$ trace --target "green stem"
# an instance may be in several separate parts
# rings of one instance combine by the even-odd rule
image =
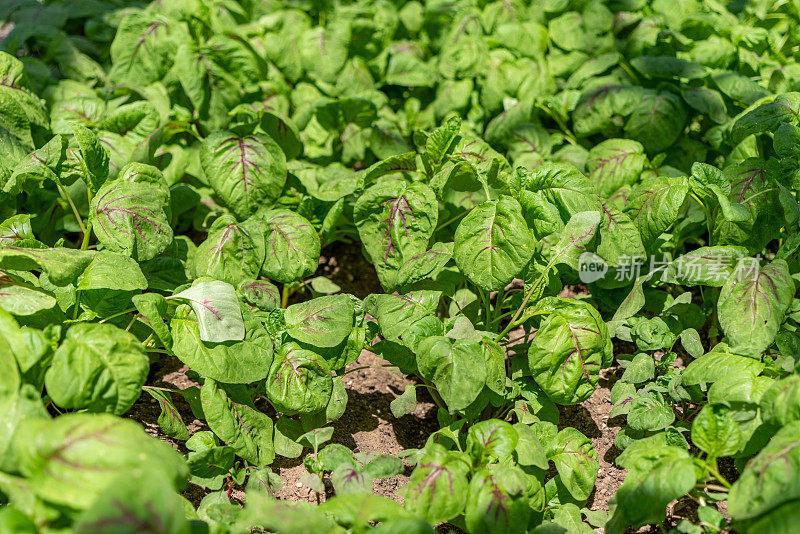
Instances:
[[[529,301],[534,292],[538,289],[540,285],[554,264],[554,260],[551,260],[548,264],[543,272],[540,276],[527,292],[520,307],[516,311],[514,315],[506,327],[498,336],[495,341],[498,342],[512,329],[517,326],[516,322]]]
[[[481,183],[483,187],[483,189],[487,199],[488,202],[489,200],[490,202],[491,198],[490,192],[488,186],[485,182],[482,181]]]
[[[447,226],[453,222],[459,219],[468,213],[468,211],[464,211],[458,215],[453,217],[442,223],[437,226],[436,231],[437,231]]]
[[[505,297],[505,289],[503,286],[498,292],[494,309],[494,313],[492,315],[492,319],[490,325],[490,330],[493,330],[495,328],[495,324],[499,322],[499,317],[502,312],[502,307],[504,303]]]
[[[91,221],[87,221],[84,233],[80,250],[84,251],[87,250],[91,236],[92,230],[92,226]],[[79,312],[80,308],[81,296],[81,291],[77,289],[76,294],[76,299],[73,311],[73,320],[77,319]]]
[[[87,250],[91,236],[92,232],[92,225],[91,221],[88,221],[85,230],[84,235],[82,240],[81,249],[83,251]]]
[[[345,376],[356,371],[367,369],[378,368],[387,368],[396,367],[396,365],[390,364],[380,364],[376,365],[367,365],[354,368],[347,371],[340,376]]]
[[[290,294],[289,286],[288,284],[284,284],[282,288],[281,308],[285,308],[287,307]]]
[[[700,205],[704,212],[706,217],[706,221],[708,236],[708,245],[711,246],[712,244],[711,242],[713,233],[712,230],[712,221],[711,212],[709,208],[705,204],[695,193],[691,193],[692,198]]]
[[[127,314],[138,310],[135,308],[131,308],[118,313],[117,313],[105,318],[100,320],[99,323],[103,323],[113,319]]]
[[[431,384],[425,382],[418,385],[428,388],[430,394],[438,408],[448,411],[446,405],[438,392],[435,387]]]
[[[491,311],[488,297],[484,290],[478,287],[478,294],[480,298],[483,305],[484,325],[487,328],[489,328],[489,324]]]
[[[130,329],[134,324],[137,320],[139,316],[137,313],[131,320],[125,329],[127,331],[131,330]]]
[[[153,386],[146,385],[141,387],[143,388],[141,389],[148,389],[166,392],[171,393],[176,393],[180,394],[182,392],[179,390]]]
[[[705,465],[707,472],[710,474],[726,488],[730,491],[731,484],[720,474],[716,465],[716,458],[710,458],[706,461]]]
[[[77,209],[77,208],[66,190],[60,182],[55,182],[58,188],[64,198],[68,203],[72,210],[81,231],[85,235],[87,232],[87,230]]]

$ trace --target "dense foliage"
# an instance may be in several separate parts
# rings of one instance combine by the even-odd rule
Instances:
[[[696,503],[696,520],[667,526],[678,532],[793,532],[800,519],[800,301],[795,296],[800,277],[800,4],[795,0],[625,0],[455,1],[157,0],[148,5],[117,0],[6,0],[0,6],[0,212],[0,532],[385,532],[429,532],[443,521],[468,532],[623,532],[627,527],[664,522],[667,505],[678,498]],[[414,411],[419,388],[437,404],[439,430],[400,458],[327,445],[349,399],[341,376],[366,347],[415,380],[391,405],[396,418]],[[614,441],[626,476],[607,512],[588,509],[600,462],[589,437],[559,421],[559,406],[585,402],[610,367],[625,369],[611,390],[612,417],[626,422]],[[336,242],[358,243],[384,289],[361,300],[316,274],[322,248]],[[277,457],[304,458],[304,484],[320,493],[329,478],[336,494],[318,506],[274,499],[281,478],[269,468]],[[187,455],[148,435],[125,415],[144,393],[161,405],[160,427]],[[148,380],[152,362],[177,357],[200,385],[181,390],[156,387]],[[372,480],[395,475],[414,465],[402,504],[372,494]],[[173,403],[182,396],[207,429],[191,432]],[[197,508],[180,494],[190,482],[207,494]],[[229,499],[231,486],[246,488],[245,505]],[[565,299],[563,288],[577,285],[577,296]]]

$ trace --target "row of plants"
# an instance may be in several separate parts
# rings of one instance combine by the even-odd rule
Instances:
[[[152,2],[14,0],[0,6],[5,26],[0,63],[0,528],[10,532],[430,532],[441,523],[469,532],[618,532],[654,522],[676,532],[792,532],[798,514],[800,455],[800,303],[797,298],[800,205],[800,4],[780,0],[720,2],[635,0],[273,2],[269,0]],[[351,450],[330,440],[349,400],[342,376],[366,348],[413,380],[390,406],[396,419],[415,411],[419,396],[434,403],[439,427],[420,447],[396,456]],[[559,406],[582,404],[597,390],[601,377],[613,377],[611,418],[624,422],[615,439],[617,466],[628,471],[607,512],[591,506],[600,460],[590,438],[559,421]],[[323,246],[354,243],[373,266],[382,290],[360,300],[317,272]],[[276,458],[302,458],[307,471],[302,483],[328,498],[318,505],[277,500]],[[182,454],[123,416],[145,395],[160,404],[158,426]],[[178,359],[199,384],[182,390],[153,385],[153,364]],[[372,481],[406,472],[411,476],[399,502],[372,494]],[[670,523],[665,508],[676,499],[695,503],[696,517]],[[182,495],[188,484],[204,488],[203,501],[192,503]],[[175,405],[179,399],[202,424],[199,431]],[[247,489],[244,503],[230,497],[233,486]]]

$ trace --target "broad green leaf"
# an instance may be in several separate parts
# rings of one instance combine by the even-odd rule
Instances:
[[[686,103],[695,110],[707,116],[714,122],[718,124],[723,124],[728,120],[727,111],[724,99],[720,93],[712,89],[704,87],[686,87],[681,89],[681,95]]]
[[[254,134],[242,137],[230,132],[222,131],[211,134],[203,141],[200,153],[201,165],[208,182],[216,193],[238,218],[244,219],[273,204],[281,194],[286,178],[286,157],[277,143],[268,136],[261,134]]]
[[[455,245],[453,256],[459,268],[471,282],[489,292],[502,288],[521,272],[532,256],[534,248],[534,239],[529,231],[518,202],[510,197],[505,196],[496,201],[487,201],[472,210],[460,223],[455,233]]]
[[[49,395],[58,406],[69,409],[86,409],[91,412],[109,412],[120,415],[128,411],[140,395],[149,371],[149,361],[142,345],[134,336],[110,324],[76,324],[69,329],[64,340],[54,354],[52,364],[45,375],[45,384]]]
[[[132,534],[136,532],[159,532],[163,534],[184,534],[190,530],[189,522],[186,518],[184,500],[170,487],[169,482],[163,475],[154,473],[135,473],[131,475],[124,473],[117,476],[102,495],[76,519],[75,534]],[[141,490],[148,487],[148,491]]]
[[[288,414],[302,413],[309,414],[324,410],[327,406],[332,392],[333,386],[330,370],[322,357],[308,350],[303,349],[294,342],[283,344],[276,352],[274,359],[268,373],[266,384],[266,393],[271,403],[279,410]]]
[[[680,335],[680,339],[683,347],[693,358],[698,358],[704,354],[704,348],[701,341],[700,334],[693,328],[689,328],[682,331]]]
[[[592,242],[599,228],[602,218],[601,213],[597,211],[584,211],[572,215],[561,233],[557,242],[550,250],[550,261],[554,264],[565,264],[578,271],[580,258]]]
[[[624,451],[628,456],[624,462],[621,456],[617,462],[629,470],[622,485],[612,499],[612,514],[605,528],[610,532],[622,532],[629,526],[636,527],[646,523],[662,520],[667,506],[673,500],[682,496],[692,489],[696,482],[695,468],[686,450],[674,446],[650,443],[643,440],[634,443]]]
[[[740,259],[747,256],[747,249],[743,247],[731,246],[714,246],[710,247],[701,247],[676,258],[674,262],[670,263],[661,279],[667,282],[676,283],[690,287],[698,285],[717,287],[722,287],[730,277]]]
[[[495,461],[504,462],[510,458],[517,445],[519,437],[515,428],[509,423],[495,419],[478,422],[469,429],[466,442],[466,450],[478,465],[484,465]]]
[[[597,230],[597,241],[595,252],[605,261],[611,265],[619,267],[631,262],[635,258],[645,258],[645,250],[639,230],[633,222],[628,214],[620,210],[610,200],[601,204],[602,213],[600,217],[600,224]]]
[[[372,165],[361,172],[364,186],[370,186],[382,176],[405,172],[412,172],[417,170],[417,161],[415,151],[401,154],[391,156]]]
[[[433,189],[422,183],[410,183],[400,180],[386,180],[369,187],[358,199],[354,208],[354,219],[367,257],[376,267],[381,284],[388,289],[394,288],[397,270],[409,259],[428,250],[428,242],[434,231],[438,218],[438,205]]]
[[[182,457],[167,444],[148,436],[137,423],[108,414],[67,414],[52,420],[28,419],[21,424],[15,443],[19,469],[29,482],[35,495],[50,502],[80,509],[88,507],[110,488],[118,475],[125,472],[165,477],[176,489],[182,489],[188,476],[188,470]]]
[[[544,319],[528,351],[528,362],[533,377],[550,399],[561,404],[576,404],[588,398],[597,386],[600,370],[610,365],[613,357],[611,343],[607,328],[598,312],[589,304],[569,299],[558,299],[551,313]]]
[[[767,101],[751,108],[737,119],[730,130],[733,143],[737,144],[750,135],[766,132],[774,132],[783,123],[798,124],[798,114],[795,110],[800,104],[800,93],[787,93],[770,97]]]
[[[110,49],[113,68],[108,76],[118,82],[146,85],[159,80],[166,75],[173,63],[178,42],[180,38],[178,34],[179,24],[167,18],[142,11],[134,11],[123,18]]]
[[[729,511],[735,521],[753,519],[772,510],[785,503],[794,501],[800,497],[800,479],[797,475],[800,464],[800,422],[793,422],[779,430],[766,446],[749,462],[739,478],[731,488],[728,501]]]
[[[235,450],[237,455],[255,465],[269,465],[275,457],[273,445],[273,422],[268,416],[255,408],[245,386],[221,384],[208,378],[201,389],[201,400],[204,414],[211,430],[224,442]]]
[[[97,253],[92,261],[78,278],[77,288],[80,292],[82,306],[101,317],[105,317],[122,312],[130,307],[131,298],[138,292],[147,288],[147,281],[136,261],[126,255],[102,250]]]
[[[65,286],[75,282],[79,276],[95,257],[95,252],[64,248],[24,248],[13,246],[0,247],[0,268],[10,270],[29,271],[34,270],[46,273],[50,282],[57,286]]]
[[[245,280],[238,286],[237,290],[239,294],[248,304],[257,308],[263,311],[271,311],[280,308],[281,300],[280,292],[276,286],[270,282],[265,280]]]
[[[602,197],[607,198],[624,186],[632,185],[638,180],[647,161],[642,145],[636,141],[625,139],[608,139],[595,146],[590,150],[587,162],[588,177],[595,183],[596,190]]]
[[[416,409],[417,405],[416,389],[414,385],[410,384],[406,385],[403,393],[390,402],[390,410],[395,418],[399,419],[405,415],[412,413]]]
[[[641,236],[645,248],[651,250],[654,246],[658,237],[675,223],[677,219],[689,190],[689,186],[686,178],[658,177],[645,179],[633,188],[626,204],[625,211],[637,227]]]
[[[385,338],[391,340],[398,340],[417,323],[435,314],[442,296],[440,291],[429,290],[411,291],[406,294],[379,294],[372,296],[374,305],[368,308],[368,312],[375,317]]]
[[[691,436],[694,444],[713,458],[732,455],[739,449],[741,438],[741,432],[725,406],[709,404],[702,407],[700,412],[692,423]]]
[[[756,359],[729,353],[724,351],[715,350],[699,357],[689,364],[682,375],[682,383],[687,386],[696,385],[704,383],[709,384],[717,381],[733,372],[737,374],[747,374],[758,375],[764,368],[764,364]]]
[[[532,194],[538,196],[552,204],[556,207],[561,218],[565,222],[578,212],[591,211],[599,209],[594,183],[570,163],[552,163],[548,162],[530,171],[521,166],[516,168],[512,188],[517,191],[516,196],[523,205],[527,205],[526,196]]]
[[[166,182],[160,172],[155,168],[144,164],[132,163],[122,169],[118,178],[104,184],[91,201],[90,220],[94,232],[101,243],[110,250],[127,254],[140,261],[150,260],[166,250],[174,238],[171,223],[170,197]]]
[[[241,307],[241,314],[244,324],[244,339],[240,341],[229,341],[220,343],[203,341],[197,316],[189,305],[180,305],[170,323],[170,327],[173,339],[173,353],[193,370],[207,377],[226,383],[248,383],[260,380],[267,376],[273,357],[273,347],[269,334],[259,320],[245,307]]]
[[[296,168],[291,168],[292,174],[296,176],[310,194],[317,199],[328,202],[332,202],[351,194],[359,187],[360,176],[351,169],[339,164],[333,164],[326,167],[312,166]]]
[[[656,391],[651,392],[637,393],[632,399],[627,416],[627,423],[632,430],[656,431],[664,428],[673,423],[675,419],[675,415],[669,402],[665,400],[662,394]]]
[[[640,142],[648,152],[653,153],[662,151],[674,143],[681,135],[688,115],[680,98],[671,92],[665,91],[644,96],[633,108],[624,126],[625,135]]]
[[[79,149],[76,155],[81,166],[83,177],[91,194],[97,193],[99,188],[104,184],[109,175],[109,155],[106,149],[95,134],[87,128],[79,124],[72,124],[72,132]]]
[[[655,361],[651,355],[644,353],[639,353],[629,362],[620,380],[624,382],[628,382],[634,384],[639,384],[651,380],[655,377]]]
[[[448,451],[438,444],[426,448],[426,452],[420,460],[411,476],[405,502],[405,508],[412,513],[422,517],[435,524],[452,519],[463,512],[468,498],[468,476],[470,472],[470,465],[462,455]]]
[[[700,64],[671,56],[640,56],[631,60],[631,65],[643,75],[653,78],[664,78],[668,79],[675,78],[692,79],[705,77],[706,73],[706,69]]]
[[[786,261],[776,260],[762,267],[753,259],[747,258],[739,261],[735,269],[722,288],[717,305],[719,321],[733,352],[758,358],[774,340],[781,323],[795,293],[795,284],[790,275]]]
[[[433,382],[450,411],[464,410],[478,397],[486,382],[486,367],[479,343],[468,339],[454,340],[441,336],[433,336],[422,340],[417,349],[417,366],[422,377]]]
[[[134,305],[144,321],[153,331],[161,341],[165,348],[171,350],[173,341],[169,326],[166,321],[168,309],[168,302],[162,295],[155,293],[143,293],[132,296],[132,301]]]
[[[539,438],[529,425],[521,422],[514,424],[514,428],[517,432],[518,440],[515,450],[517,462],[521,465],[526,466],[534,466],[544,470],[548,469],[548,459]]]
[[[303,150],[303,146],[297,126],[291,118],[287,117],[275,110],[269,109],[265,109],[260,120],[260,126],[270,137],[276,141],[283,151],[287,160],[291,160],[302,154]]]
[[[77,283],[77,289],[85,292],[104,289],[123,291],[133,291],[147,289],[147,282],[136,261],[125,255],[104,251],[99,251],[94,256],[92,260],[78,278]]]
[[[407,258],[397,273],[396,284],[400,287],[418,282],[427,278],[434,278],[447,264],[453,258],[453,243],[435,243],[430,249],[426,251]]]
[[[28,214],[19,214],[8,218],[0,223],[0,246],[12,245],[20,241],[35,239],[32,230],[31,223],[32,215]]]
[[[196,253],[195,270],[198,277],[206,276],[232,284],[237,285],[246,280],[257,278],[263,266],[266,252],[264,234],[260,225],[256,219],[249,219],[239,224],[232,216],[222,216],[212,224],[207,239],[199,245]]]
[[[346,295],[335,295],[322,297],[289,306],[284,313],[287,333],[298,341],[317,347],[334,347],[338,345],[348,337],[353,327],[354,310],[351,298]]]
[[[272,280],[284,283],[297,281],[313,273],[318,266],[321,246],[320,239],[318,235],[307,219],[291,211],[283,209],[275,209],[264,212],[257,217],[263,229],[266,249],[265,260],[261,270],[262,274]]]
[[[558,432],[554,445],[554,451],[548,455],[555,465],[561,480],[574,499],[581,501],[587,499],[592,491],[599,467],[598,455],[594,449],[591,441],[575,428],[566,428]]]
[[[0,285],[0,308],[1,308],[16,316],[28,316],[44,310],[49,310],[56,306],[57,300],[50,295],[42,291],[22,286],[8,285]]]
[[[470,532],[517,533],[523,525],[527,525],[532,511],[526,495],[529,483],[525,474],[518,466],[494,465],[482,469],[473,475],[470,481],[466,506],[465,520]]]
[[[14,167],[10,167],[12,173],[3,181],[3,191],[13,194],[17,194],[25,190],[31,189],[46,181],[51,180],[59,184],[63,164],[66,158],[67,140],[60,135],[56,135],[48,143],[24,157],[21,157]]]
[[[764,393],[760,400],[760,407],[764,420],[769,423],[781,426],[785,426],[795,421],[800,420],[800,376],[795,374],[783,378],[775,382]]]
[[[0,52],[0,126],[16,137],[28,147],[34,147],[31,128],[33,125],[45,128],[49,126],[49,120],[44,102],[37,97],[27,86],[27,80],[24,65],[20,60],[5,52]]]
[[[159,428],[168,436],[174,439],[185,440],[189,439],[189,433],[182,417],[172,401],[171,397],[167,392],[145,386],[144,390],[157,401],[161,409],[158,419]]]

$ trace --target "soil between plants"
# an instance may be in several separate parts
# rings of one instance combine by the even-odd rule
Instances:
[[[347,409],[341,419],[333,423],[334,433],[331,443],[340,443],[355,451],[397,455],[406,449],[423,447],[429,434],[438,429],[435,405],[423,387],[418,389],[418,404],[414,412],[398,419],[393,416],[389,407],[391,401],[403,392],[405,386],[415,382],[391,367],[374,367],[346,373],[343,379],[348,395]],[[599,459],[598,478],[586,507],[592,510],[608,510],[610,500],[624,480],[626,471],[617,467],[613,462],[620,452],[613,443],[622,422],[608,421],[611,408],[610,389],[623,371],[617,366],[602,371],[599,387],[586,402],[572,406],[559,406],[560,415],[559,428],[574,427],[591,439]],[[328,277],[342,288],[342,292],[354,294],[360,298],[381,290],[373,268],[355,245],[337,244],[324,250],[317,274]],[[306,448],[300,458],[291,459],[278,457],[271,467],[282,477],[283,485],[276,493],[276,498],[292,501],[322,502],[333,493],[329,480],[325,480],[326,493],[318,496],[299,481],[305,472],[303,458],[312,452]],[[174,357],[164,356],[152,364],[148,385],[173,389],[183,389],[199,385],[191,376],[188,367]],[[169,438],[158,428],[159,404],[149,395],[144,393],[126,416],[141,423],[149,434],[168,442],[180,452],[188,452],[183,442]],[[373,490],[376,494],[402,502],[400,489],[407,483],[412,468],[408,465],[405,472],[396,476],[375,481]],[[191,434],[208,428],[205,422],[194,417],[188,404],[178,395],[173,395],[173,399]],[[346,367],[346,371],[365,366],[378,366],[388,363],[365,349],[356,361]],[[183,495],[196,506],[209,491],[190,483]],[[669,514],[674,522],[686,514],[679,502],[669,506]],[[244,494],[241,488],[230,484],[228,488],[233,499],[243,502]],[[581,287],[568,287],[561,296],[573,297],[581,293]],[[620,352],[630,352],[630,347],[619,347]],[[650,527],[644,527],[637,532],[648,532]]]

